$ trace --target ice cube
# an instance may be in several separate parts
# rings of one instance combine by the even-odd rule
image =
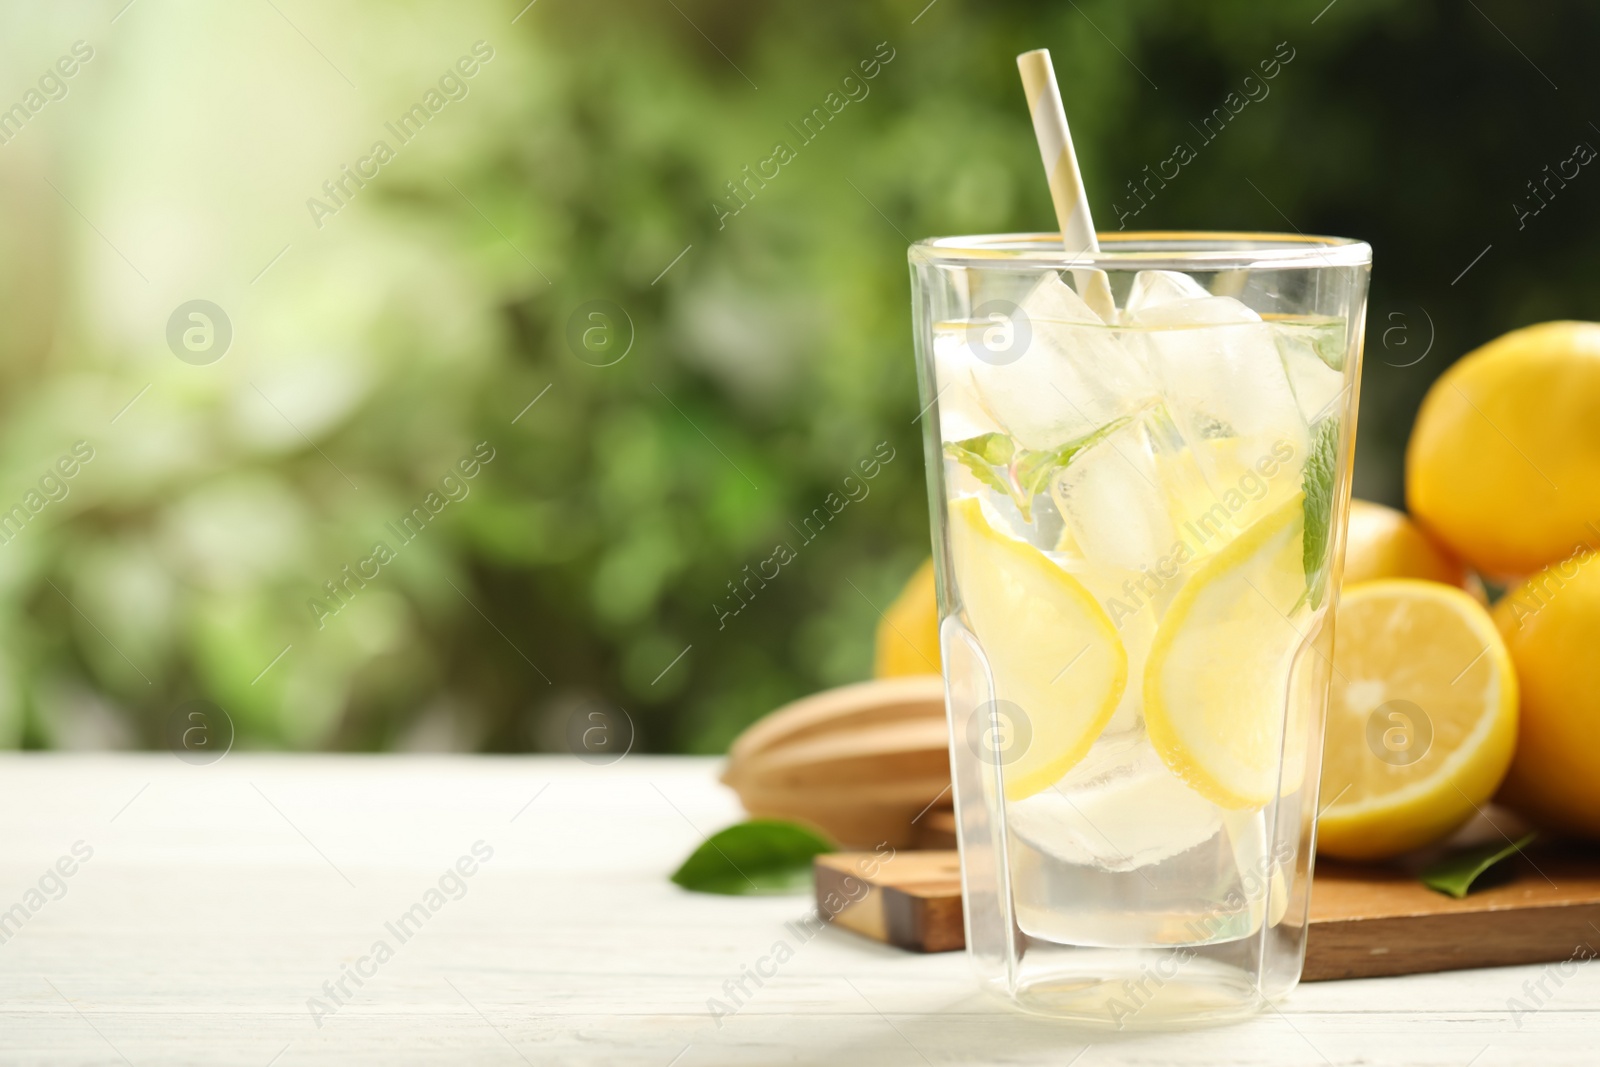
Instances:
[[[1336,413],[1342,404],[1341,394],[1344,390],[1343,374],[1329,365],[1319,353],[1317,346],[1325,335],[1297,325],[1274,323],[1275,337],[1291,388],[1304,418],[1309,425],[1331,413]]]
[[[1275,446],[1284,445],[1301,457],[1308,442],[1308,429],[1277,348],[1274,328],[1241,302],[1224,296],[1175,300],[1131,314],[1128,345],[1143,345],[1150,368],[1185,438],[1196,448],[1213,490],[1220,494],[1232,487],[1233,471],[1247,471],[1260,457],[1271,454]],[[1231,450],[1201,448],[1202,441],[1233,438]],[[1230,460],[1225,470],[1210,461],[1221,451]]]
[[[1172,774],[1140,731],[1124,738],[1100,740],[1085,758],[1052,787],[1006,806],[1009,831],[1038,851],[1066,862],[1116,872],[1130,871],[1171,858],[1215,837],[1224,827],[1217,808]]]
[[[1093,400],[1102,400],[1107,392],[1123,399],[1123,408],[1130,410],[1154,392],[1154,383],[1143,364],[1141,352],[1123,347],[1118,337],[1084,300],[1056,274],[1048,273],[1023,302],[1022,309],[1032,325],[1036,341],[1056,353],[1077,371],[1078,384]]]
[[[1156,399],[1098,442],[1078,453],[1052,478],[1051,495],[1064,530],[1054,559],[1088,588],[1116,628],[1137,678],[1161,617],[1198,557],[1202,514],[1216,502],[1192,450],[1182,438],[1163,402]],[[1128,685],[1106,730],[1109,735],[1139,728],[1143,686]]]
[[[1145,310],[1174,301],[1210,297],[1209,293],[1189,276],[1178,272],[1155,270],[1146,270],[1136,274],[1123,310],[1123,322]]]
[[[1075,454],[1051,479],[1050,490],[1074,549],[1089,565],[1129,572],[1115,577],[1119,587],[1126,576],[1138,585],[1139,595],[1124,595],[1133,609],[1150,600],[1163,606],[1174,590],[1182,563],[1183,525],[1216,502],[1198,457],[1174,421],[1165,402],[1155,398]]]
[[[1273,926],[1282,918],[1286,904],[1286,884],[1277,862],[1270,854],[1267,841],[1266,810],[1228,810],[1223,816],[1239,880],[1239,887],[1249,916],[1248,925],[1251,930],[1258,929],[1265,917]]]
[[[1138,308],[1129,307],[1124,313],[1124,324],[1131,326],[1177,328],[1196,326],[1262,322],[1261,317],[1247,306],[1234,298],[1211,296],[1202,292],[1199,296],[1192,295],[1172,298]]]
[[[992,322],[975,324],[969,333],[970,367],[980,404],[1025,450],[1050,450],[1087,433],[1134,409],[1153,392],[1153,383],[1139,363],[1098,316],[1056,273],[1049,271],[1015,311],[994,310]]]
[[[1153,567],[1173,551],[1178,537],[1170,516],[1154,452],[1158,445],[1147,428],[1145,412],[1140,413],[1073,456],[1052,478],[1050,492],[1077,548],[1091,565],[1135,572]]]
[[[969,346],[970,325],[965,323],[938,323],[934,331],[933,346],[936,380],[937,408],[941,441],[961,441],[1000,429],[999,424],[982,408],[971,366],[977,362]]]
[[[1040,281],[1023,300],[1022,309],[1034,320],[1099,325],[1106,325],[1105,321],[1054,271],[1046,273]]]

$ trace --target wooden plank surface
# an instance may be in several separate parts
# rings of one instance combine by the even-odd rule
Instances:
[[[820,912],[830,915],[834,923],[890,945],[918,952],[941,952],[964,948],[964,939],[959,860],[956,851],[905,851],[886,859],[877,853],[840,853],[815,858],[815,891]]]
[[[1367,1064],[1589,1064],[1600,1019],[1600,967],[1587,963],[1565,976],[1538,966],[1305,985],[1274,1012],[1233,1026],[1175,1034],[1089,1032],[1014,1013],[977,991],[963,953],[907,954],[814,921],[809,897],[725,898],[686,893],[665,877],[706,834],[743,816],[730,792],[716,783],[719,761],[631,756],[607,768],[557,758],[273,757],[234,753],[212,767],[191,767],[165,754],[124,756],[0,755],[0,913],[14,906],[81,839],[94,853],[0,945],[0,1064],[184,1065],[596,1064],[646,1067],[833,1063],[917,1067],[938,1064],[1217,1065],[1288,1067]],[[371,953],[373,944],[481,839],[495,853],[402,944],[318,1027],[306,1004]],[[1537,1010],[1516,1016],[1507,1002],[1544,983]]]
[[[1320,861],[1314,880],[1303,979],[1307,982],[1537,963],[1586,962],[1600,952],[1600,856],[1592,849],[1537,849],[1483,880],[1495,883],[1458,900],[1426,888],[1409,872]],[[913,952],[948,951],[964,948],[958,853],[943,851],[900,852],[889,861],[872,853],[840,853],[816,857],[816,888],[819,903],[827,893],[846,901],[833,921],[860,934]]]
[[[1361,867],[1320,861],[1313,882],[1305,975],[1307,981],[1586,959],[1595,955],[1600,942],[1600,857],[1591,851],[1537,849],[1528,857],[1510,861],[1505,877],[1458,900],[1424,887],[1411,873],[1379,867]]]

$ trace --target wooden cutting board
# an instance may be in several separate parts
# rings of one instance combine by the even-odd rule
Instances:
[[[1356,866],[1319,861],[1313,879],[1304,979],[1308,981],[1415,973],[1566,960],[1593,956],[1600,945],[1600,854],[1547,849],[1507,862],[1507,872],[1491,872],[1492,883],[1458,900],[1423,886],[1412,874],[1390,868]]]
[[[1496,883],[1457,900],[1422,886],[1413,875],[1394,869],[1319,861],[1313,883],[1304,977],[1307,981],[1392,975],[1588,958],[1600,947],[1600,852],[1542,849],[1508,863]],[[958,855],[954,850],[900,851],[888,860],[876,853],[837,853],[819,856],[814,861],[819,912],[839,925],[873,939],[915,951],[940,952],[964,947]]]

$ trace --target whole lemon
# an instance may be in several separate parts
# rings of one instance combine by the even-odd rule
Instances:
[[[1600,840],[1600,661],[1600,554],[1577,553],[1540,571],[1497,603],[1492,613],[1511,654],[1521,686],[1522,702],[1515,757],[1497,800],[1540,825]]]
[[[1344,585],[1381,578],[1418,578],[1461,587],[1467,587],[1470,574],[1463,565],[1425,533],[1402,512],[1383,505],[1353,498],[1350,503],[1343,580]]]
[[[877,629],[873,676],[880,678],[919,674],[939,674],[941,667],[938,611],[933,561],[929,559],[913,574],[900,594],[883,615]]]
[[[1472,352],[1445,371],[1425,395],[1406,454],[1408,508],[1413,516],[1457,555],[1488,575],[1524,576],[1584,545],[1600,545],[1600,464],[1600,323],[1552,322],[1516,330]]]

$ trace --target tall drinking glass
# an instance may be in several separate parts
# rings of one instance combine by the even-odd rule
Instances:
[[[1191,233],[1105,234],[1100,253],[1063,254],[1056,234],[934,239],[909,250],[969,953],[988,986],[1026,1010],[1112,1026],[1165,1025],[1244,1014],[1286,994],[1299,979],[1304,949],[1320,762],[1353,445],[1370,248],[1358,241],[1297,235]]]

